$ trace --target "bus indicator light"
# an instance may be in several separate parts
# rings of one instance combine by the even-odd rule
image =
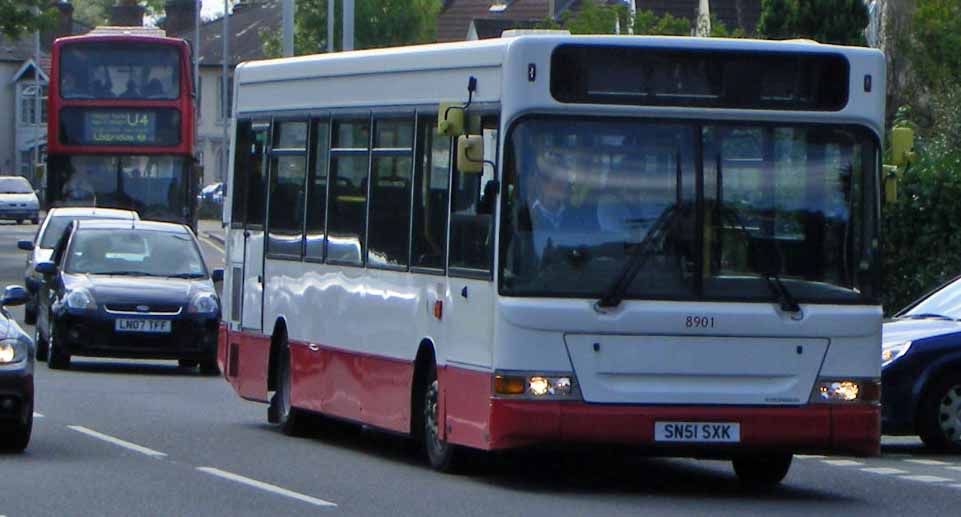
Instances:
[[[507,395],[519,395],[525,393],[526,378],[517,376],[507,376],[497,375],[495,378],[495,393]]]
[[[435,300],[433,308],[433,314],[435,318],[439,320],[442,319],[443,311],[443,302],[440,300]]]

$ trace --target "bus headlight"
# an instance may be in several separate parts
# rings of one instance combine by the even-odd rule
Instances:
[[[65,299],[65,303],[68,308],[80,310],[95,310],[97,307],[93,296],[87,289],[81,288],[72,290],[68,293]]]
[[[0,341],[0,364],[8,364],[22,361],[25,358],[26,350],[22,343],[14,339]]]
[[[494,377],[493,390],[495,396],[543,400],[552,399],[580,399],[580,394],[576,384],[576,378],[571,374],[550,374],[509,372],[511,373],[496,373]]]
[[[882,354],[881,353],[882,362],[882,366],[885,366],[899,358],[908,352],[912,344],[910,340],[905,342],[883,347]]]
[[[825,379],[821,378],[815,385],[810,402],[815,403],[869,403],[876,404],[880,402],[880,380],[876,379]]]

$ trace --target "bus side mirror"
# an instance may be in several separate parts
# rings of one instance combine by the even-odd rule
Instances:
[[[483,138],[479,135],[472,135],[468,136],[460,136],[457,140],[457,168],[460,173],[482,173],[484,162],[483,160],[484,152]]]
[[[465,111],[464,106],[460,103],[441,103],[438,112],[437,134],[445,136],[456,136],[465,134]]]

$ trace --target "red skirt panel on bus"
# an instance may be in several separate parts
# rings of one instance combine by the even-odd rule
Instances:
[[[352,352],[322,345],[291,342],[292,382],[291,398],[294,406],[395,431],[406,433],[410,428],[410,384],[412,376],[412,367],[410,363],[399,360]]]
[[[225,328],[219,336],[218,349],[218,355],[223,357],[222,362],[227,365],[223,370],[225,376],[238,394],[245,399],[267,402],[267,380],[266,375],[269,356],[270,337],[251,333],[229,331]]]

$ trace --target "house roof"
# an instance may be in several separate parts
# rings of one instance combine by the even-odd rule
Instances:
[[[449,0],[438,16],[437,23],[437,38],[438,42],[457,41],[466,39],[471,22],[476,19],[482,18],[486,20],[516,20],[521,21],[542,20],[557,13],[549,13],[550,4],[549,0]],[[561,6],[565,6],[570,3],[563,0],[554,0],[555,12]],[[490,9],[494,5],[502,5],[502,9]]]
[[[235,65],[244,61],[266,58],[260,33],[262,29],[277,30],[281,27],[282,10],[280,0],[262,0],[257,2],[245,2],[234,5],[229,21],[230,40],[228,65]],[[223,62],[222,57],[223,44],[222,37],[224,16],[204,23],[200,28],[199,60],[200,66],[221,66]],[[194,41],[194,31],[192,27],[179,33],[168,35]]]

